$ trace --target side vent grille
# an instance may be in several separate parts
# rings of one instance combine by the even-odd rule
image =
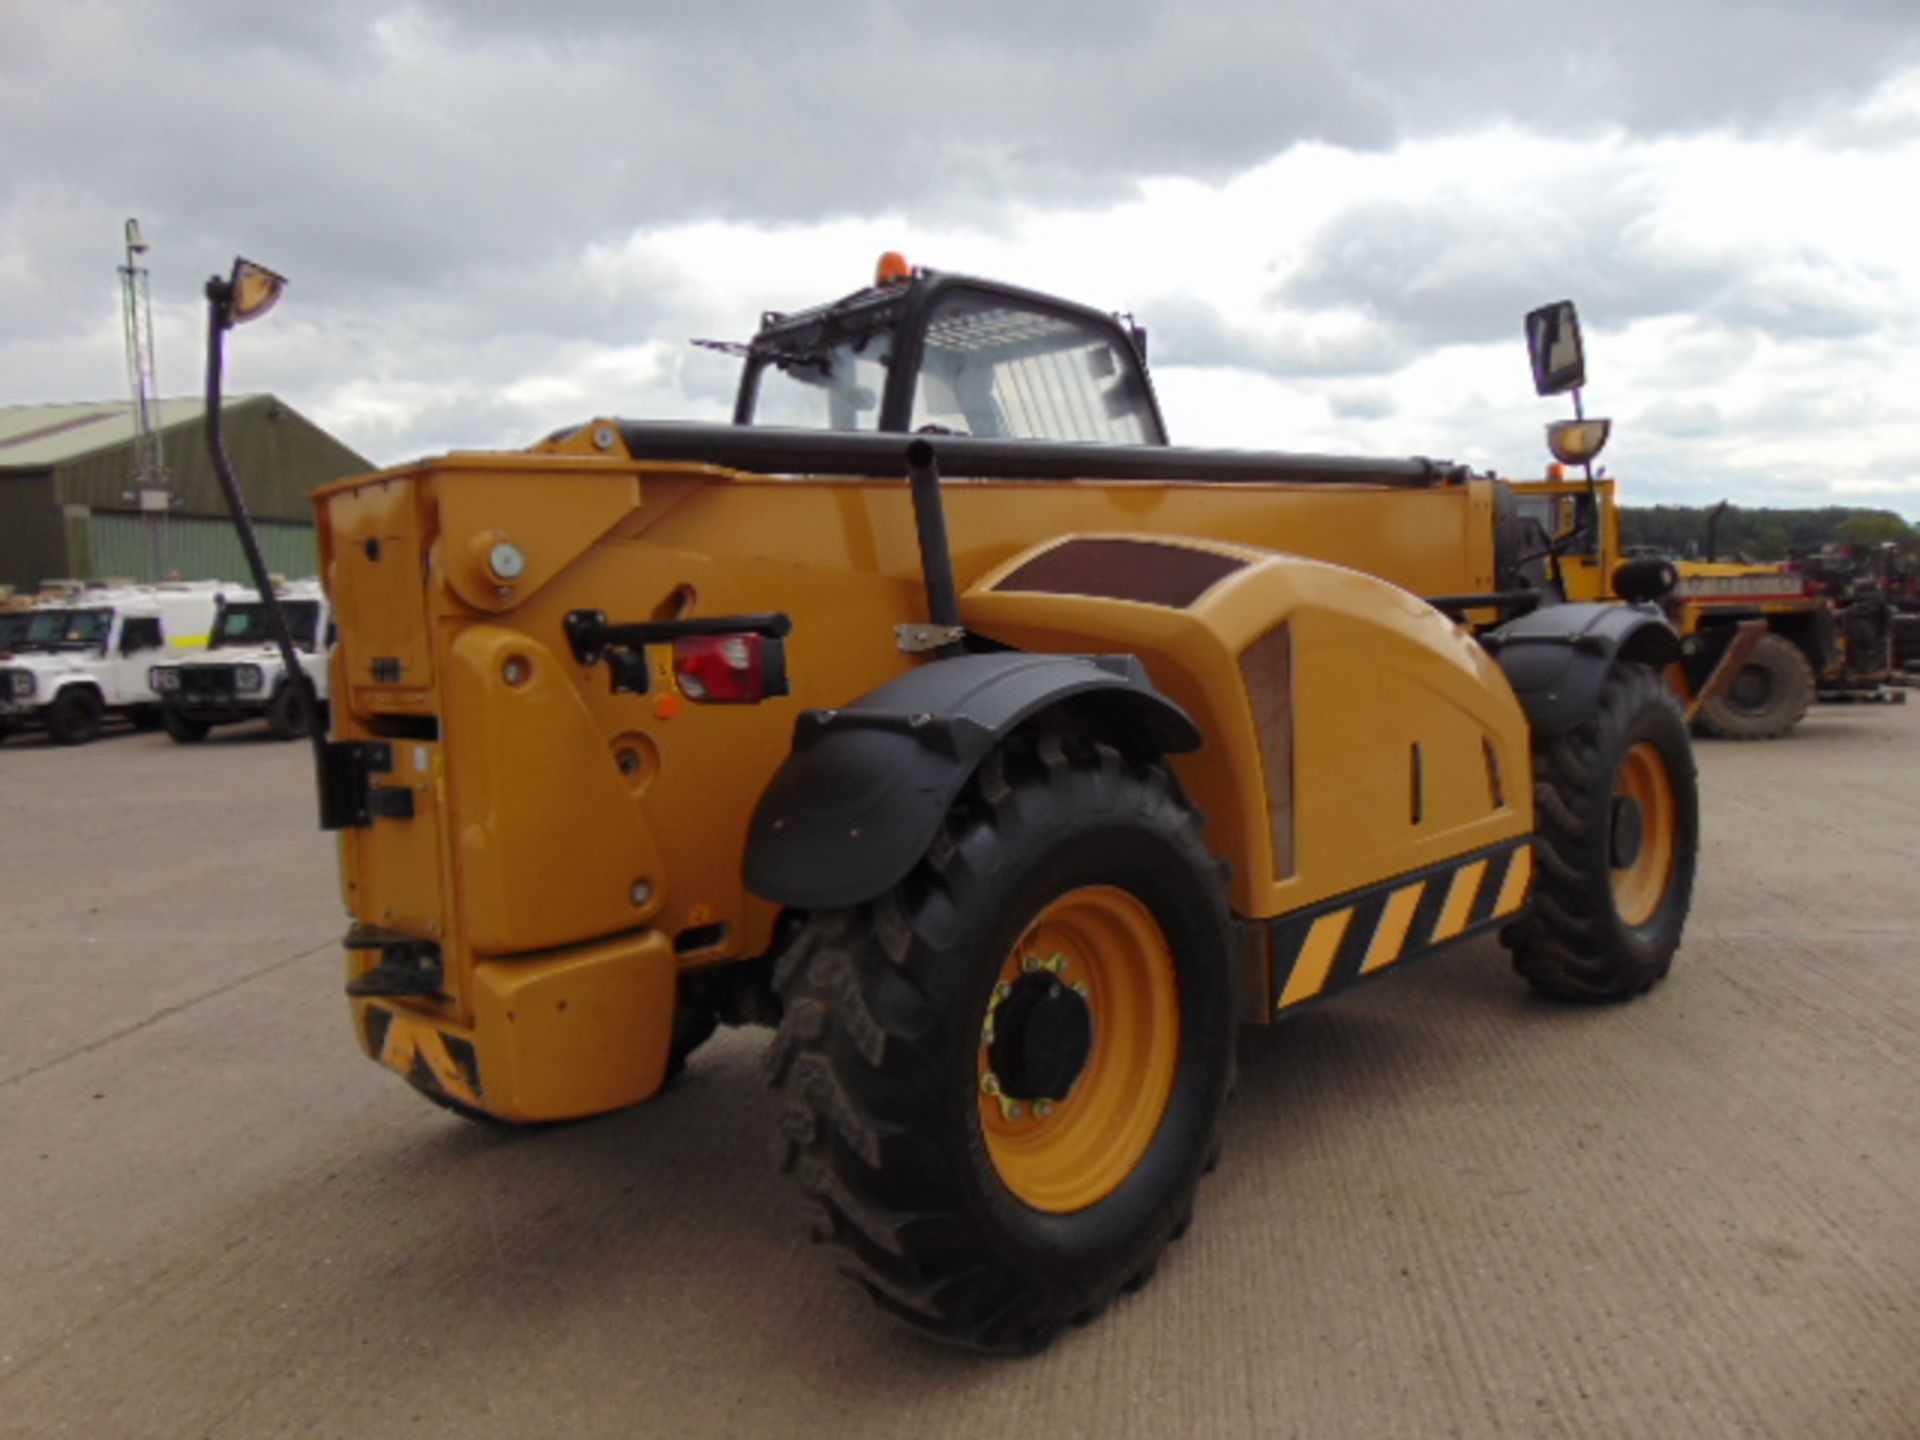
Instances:
[[[1294,727],[1290,630],[1284,622],[1247,647],[1238,662],[1255,721],[1264,778],[1275,880],[1285,880],[1296,872],[1294,805]]]

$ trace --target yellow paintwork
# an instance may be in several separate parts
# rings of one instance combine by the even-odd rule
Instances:
[[[1413,884],[1394,891],[1388,901],[1362,964],[1360,974],[1368,974],[1398,959],[1424,888],[1422,884]]]
[[[910,499],[901,480],[783,479],[630,459],[586,428],[527,454],[457,454],[326,487],[316,493],[322,566],[341,630],[333,677],[335,739],[388,738],[416,816],[340,832],[343,882],[353,916],[440,943],[447,998],[388,1003],[475,1043],[482,1076],[516,1075],[515,1114],[581,1113],[635,1100],[665,1064],[673,970],[764,954],[778,914],[740,882],[748,821],[806,709],[842,705],[925,660],[899,650],[893,627],[927,618]],[[1492,482],[1476,480],[1405,492],[1359,485],[955,481],[943,493],[965,622],[1010,645],[1139,654],[1157,685],[1196,716],[1207,744],[1173,764],[1208,819],[1210,845],[1233,865],[1232,904],[1243,916],[1266,918],[1529,832],[1532,824],[1527,724],[1496,666],[1465,632],[1409,594],[1456,594],[1493,588]],[[578,665],[564,640],[562,617],[584,607],[619,621],[778,610],[795,617],[787,648],[793,695],[745,707],[680,703],[664,647],[651,653],[652,694],[612,694],[607,667]],[[992,591],[993,581],[1060,538],[1102,534],[1179,539],[1247,562],[1185,610],[1104,598]],[[622,1045],[530,1042],[497,1018],[505,975],[530,985],[646,936],[648,983],[609,985],[603,1013],[626,1027]],[[1256,723],[1238,667],[1243,652],[1284,621],[1291,629],[1293,870],[1278,874]],[[499,544],[516,548],[525,568],[504,578],[489,563]],[[1421,782],[1417,819],[1409,807],[1412,746]],[[1495,804],[1487,748],[1504,778],[1504,803]],[[489,1082],[479,1103],[507,1114]]]
[[[1329,973],[1353,918],[1353,910],[1348,908],[1331,912],[1314,920],[1303,950],[1278,1001],[1279,1008],[1285,1008],[1320,993],[1326,984]]]
[[[1284,978],[1260,977],[1260,1008],[1283,1012],[1414,955],[1427,953],[1467,934],[1484,932],[1521,911],[1533,869],[1530,841],[1522,839],[1476,857],[1431,869],[1419,879],[1393,877],[1369,887],[1302,920],[1282,921],[1299,939],[1297,949],[1284,939],[1274,943],[1279,953],[1263,952],[1262,963],[1284,966]],[[1418,924],[1423,899],[1442,897],[1425,925]],[[1482,905],[1483,894],[1497,872],[1499,889]]]
[[[1494,906],[1494,915],[1505,916],[1518,910],[1528,891],[1532,877],[1533,865],[1531,848],[1519,852],[1510,868]]]
[[[1229,896],[1244,916],[1268,918],[1531,830],[1530,784],[1509,786],[1497,807],[1487,777],[1487,746],[1508,775],[1529,775],[1528,727],[1496,664],[1469,634],[1408,593],[1370,575],[1293,556],[1198,539],[1191,544],[1248,561],[1185,610],[1112,599],[991,589],[1030,558],[1024,553],[989,572],[963,596],[962,617],[983,632],[1030,650],[1128,652],[1142,657],[1159,688],[1193,715],[1208,743],[1194,757],[1173,757],[1174,768],[1208,821],[1209,844],[1235,868]],[[1282,620],[1290,627],[1293,680],[1293,873],[1281,875],[1268,822],[1258,734],[1238,667],[1240,654]],[[1419,819],[1413,819],[1408,770],[1416,744],[1424,783]]]
[[[471,1023],[449,1022],[389,1000],[353,1001],[356,1025],[364,1027],[364,1009],[375,1004],[394,1016],[377,1059],[404,1076],[418,1054],[450,1097],[508,1120],[533,1122],[566,1118],[634,1104],[654,1094],[663,1083],[672,1023],[677,964],[665,936],[649,931],[514,963],[487,961],[474,966],[468,990],[474,1004]],[[479,1085],[473,1086],[446,1046],[448,1036],[474,1046]]]
[[[1614,902],[1622,922],[1632,927],[1648,923],[1665,898],[1677,858],[1678,803],[1664,757],[1652,743],[1642,741],[1631,748],[1623,758],[1615,778],[1614,795],[1632,798],[1639,806],[1642,817],[1642,840],[1634,864],[1613,870],[1611,881]]]
[[[1561,577],[1568,601],[1603,601],[1617,599],[1612,589],[1612,575],[1622,555],[1618,498],[1615,480],[1600,477],[1591,484],[1598,497],[1601,520],[1597,547],[1589,543],[1587,550],[1560,556]],[[1558,540],[1572,531],[1572,502],[1590,493],[1588,481],[1561,479],[1515,482],[1510,486],[1516,495],[1566,497],[1565,503],[1556,508],[1564,510],[1569,520],[1549,537]]]
[[[1179,987],[1171,948],[1152,914],[1135,896],[1110,886],[1085,886],[1056,897],[1034,920],[1006,958],[976,1060],[982,1138],[1000,1181],[1027,1206],[1052,1213],[1071,1213],[1106,1199],[1134,1170],[1158,1129],[1173,1088],[1180,1048]],[[1080,991],[1092,1019],[1092,1044],[1079,1076],[1063,1098],[1040,1105],[1002,1093],[990,1062],[993,1016],[1002,995],[1035,968]]]

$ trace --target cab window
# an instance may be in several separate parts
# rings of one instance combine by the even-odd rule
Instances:
[[[759,371],[753,422],[760,425],[837,430],[877,430],[890,355],[891,337],[882,330],[864,336],[846,340],[825,349],[790,355],[775,354]]]

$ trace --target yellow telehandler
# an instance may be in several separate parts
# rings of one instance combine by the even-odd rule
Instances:
[[[323,824],[338,831],[347,908],[347,996],[365,1051],[436,1102],[464,1115],[524,1123],[592,1115],[653,1097],[718,1023],[770,1023],[783,1164],[847,1271],[887,1311],[941,1339],[996,1351],[1029,1352],[1142,1283],[1190,1219],[1233,1077],[1236,1025],[1267,1023],[1426,954],[1497,933],[1533,987],[1581,1002],[1632,998],[1666,975],[1688,912],[1698,832],[1694,768],[1680,708],[1660,679],[1680,641],[1651,604],[1565,603],[1535,582],[1507,486],[1449,462],[1171,448],[1145,364],[1145,336],[1128,318],[887,257],[873,284],[828,305],[767,317],[748,343],[731,425],[589,420],[518,453],[452,453],[326,486],[315,495],[324,578],[338,619],[330,737],[315,737]],[[210,285],[210,388],[218,390],[223,336],[278,280],[246,262]],[[1578,328],[1535,337],[1546,384],[1578,385]]]

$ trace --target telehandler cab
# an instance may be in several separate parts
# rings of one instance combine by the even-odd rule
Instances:
[[[316,494],[323,573],[339,620],[330,739],[316,739],[323,824],[338,831],[350,926],[346,990],[363,1047],[436,1102],[467,1116],[528,1123],[587,1115],[649,1099],[719,1022],[770,1022],[783,1163],[849,1271],[882,1308],[943,1340],[1028,1352],[1148,1279],[1217,1154],[1239,1022],[1264,1023],[1422,954],[1497,933],[1532,986],[1579,1001],[1631,998],[1667,973],[1689,907],[1697,834],[1694,769],[1679,708],[1660,680],[1678,639],[1651,606],[1565,603],[1529,582],[1506,486],[1455,464],[1170,448],[1131,322],[1006,286],[914,269],[889,256],[875,284],[829,306],[766,318],[744,359],[733,425],[589,421],[520,453],[453,453],[326,486]],[[211,281],[210,386],[217,386],[222,336],[258,277]]]

